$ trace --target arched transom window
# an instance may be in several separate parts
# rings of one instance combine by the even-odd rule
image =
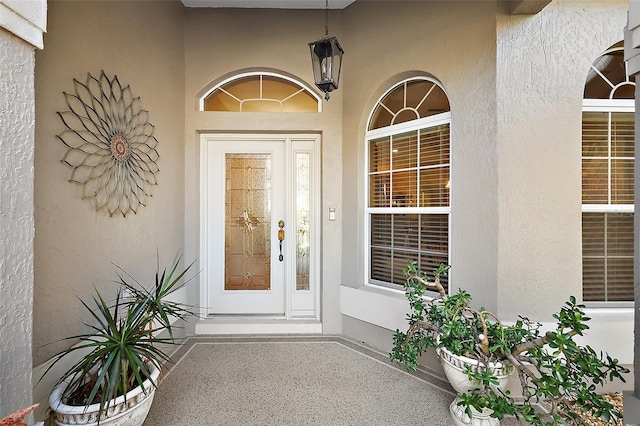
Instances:
[[[205,111],[234,112],[320,112],[321,102],[319,97],[300,83],[288,77],[266,72],[256,72],[237,75],[217,85],[205,94],[200,101],[200,110]]]
[[[385,95],[379,102],[373,112],[371,119],[369,123],[368,130],[372,130],[443,113],[450,111],[448,99],[441,87],[433,81],[425,79],[414,79],[405,81],[397,86]]]
[[[634,100],[635,82],[629,77],[624,59],[624,48],[622,41],[610,47],[593,63],[587,77],[584,93],[582,127],[582,252],[583,274],[583,299],[587,302],[630,302],[634,300],[633,266],[634,166]]]
[[[391,88],[379,101],[372,112],[366,131],[368,195],[366,213],[369,233],[368,244],[368,279],[370,284],[399,287],[406,281],[403,272],[409,262],[416,261],[421,268],[430,273],[440,263],[448,264],[449,254],[450,193],[450,133],[451,117],[448,98],[437,82],[427,77],[406,80]],[[443,283],[446,287],[449,283],[444,279]]]

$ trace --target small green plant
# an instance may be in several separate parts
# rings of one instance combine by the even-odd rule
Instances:
[[[471,295],[462,289],[449,297],[440,282],[440,277],[447,273],[449,266],[441,265],[433,271],[433,281],[412,262],[405,271],[406,276],[405,291],[411,310],[407,318],[410,328],[405,332],[396,330],[390,358],[406,365],[409,370],[416,370],[420,356],[430,347],[446,349],[454,354],[479,360],[481,367],[475,371],[469,368],[466,372],[470,380],[477,384],[477,388],[459,395],[460,403],[468,415],[472,416],[472,408],[479,411],[485,408],[493,410],[492,417],[503,419],[506,414],[536,425],[580,424],[575,406],[606,421],[621,417],[612,404],[596,393],[597,386],[609,380],[625,381],[623,375],[629,371],[607,354],[598,354],[589,346],[578,345],[573,338],[584,334],[588,327],[583,305],[578,304],[572,295],[555,315],[556,329],[541,333],[541,324],[522,316],[512,324],[503,324],[497,316],[483,308],[475,309],[471,307]],[[490,362],[500,362],[512,365],[522,385],[522,398],[514,398],[510,393],[496,388],[497,380],[488,366]],[[426,290],[437,291],[438,295],[431,299],[425,296]]]
[[[158,367],[171,359],[157,346],[163,344],[176,344],[172,319],[183,319],[193,314],[188,306],[166,299],[189,282],[183,279],[193,263],[179,272],[181,256],[176,256],[171,266],[160,271],[159,261],[154,284],[149,288],[144,287],[129,274],[119,267],[118,280],[119,287],[114,302],[108,302],[96,288],[92,306],[81,300],[82,304],[90,313],[96,324],[84,324],[91,330],[87,333],[71,336],[62,340],[77,341],[81,342],[55,355],[54,360],[45,373],[64,358],[79,351],[90,350],[59,378],[56,387],[66,381],[68,384],[62,395],[64,404],[89,407],[93,403],[100,403],[99,418],[105,412],[110,400],[123,395],[138,386],[144,386],[144,381],[151,376],[151,365]],[[168,337],[158,337],[162,331],[167,331]]]

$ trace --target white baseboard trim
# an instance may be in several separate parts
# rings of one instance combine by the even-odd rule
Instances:
[[[195,326],[195,334],[198,335],[259,334],[322,334],[322,323],[315,321],[297,321],[275,320],[257,320],[239,319],[237,320],[224,318],[226,319],[207,319],[198,321]]]

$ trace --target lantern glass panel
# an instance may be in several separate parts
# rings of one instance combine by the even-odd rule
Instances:
[[[327,38],[309,44],[311,53],[315,85],[325,92],[329,92],[338,88],[343,50],[335,37]]]

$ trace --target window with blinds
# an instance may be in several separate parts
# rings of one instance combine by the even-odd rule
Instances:
[[[583,112],[582,147],[582,205],[596,204],[613,205],[632,205],[634,201],[634,112],[621,113],[615,112]]]
[[[449,214],[372,214],[371,219],[371,261],[370,277],[372,282],[381,283],[404,284],[405,278],[403,271],[411,261],[417,261],[421,269],[431,272],[441,263],[448,264],[448,230]],[[444,276],[441,281],[446,289],[447,281]]]
[[[367,216],[369,227],[369,282],[376,285],[397,287],[404,284],[405,278],[403,271],[410,262],[416,261],[421,269],[431,273],[440,263],[448,264],[449,254],[450,176],[450,118],[449,105],[443,90],[433,81],[426,79],[417,79],[403,82],[393,88],[383,97],[374,110],[367,135],[368,171],[368,193]],[[444,276],[443,285],[448,288],[448,281]]]
[[[634,296],[633,280],[634,260],[633,235],[633,213],[592,213],[584,212],[582,224],[583,242],[583,301],[605,301],[609,302],[618,301],[632,301]]]
[[[582,224],[583,300],[587,302],[628,302],[634,300],[633,271],[634,244],[633,240],[634,214],[634,106],[633,96],[635,83],[627,74],[623,56],[623,46],[621,41],[606,51],[592,66],[585,85],[582,124]]]

